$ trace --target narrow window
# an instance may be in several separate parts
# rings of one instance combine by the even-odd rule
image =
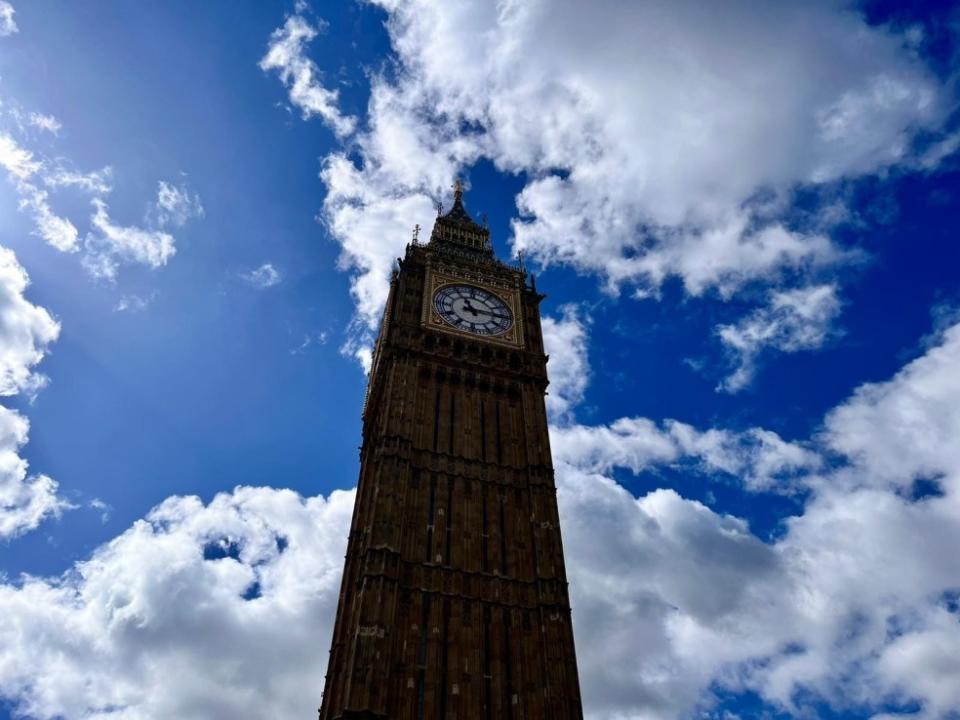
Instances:
[[[484,695],[485,715],[487,720],[490,720],[492,712],[492,686],[491,663],[490,630],[490,606],[485,604],[483,607],[484,659]]]
[[[502,613],[503,621],[502,625],[505,662],[506,677],[503,685],[504,689],[504,706],[506,709],[506,715],[508,719],[512,720],[513,716],[513,696],[512,660],[510,638],[510,613],[507,608],[503,608]]]
[[[422,603],[421,632],[418,663],[419,664],[418,681],[418,689],[417,716],[418,720],[423,720],[424,716],[425,684],[425,675],[427,660],[428,628],[431,596],[424,593]]]
[[[426,555],[425,559],[428,563],[432,561],[432,547],[434,524],[434,516],[436,485],[436,475],[431,474],[429,494],[427,522]]]
[[[480,419],[481,441],[481,460],[486,463],[486,435],[485,412],[485,401],[481,400],[480,405]]]
[[[454,443],[455,411],[455,392],[451,392],[450,399],[448,438],[448,451],[452,456],[455,452]]]
[[[499,503],[500,540],[501,567],[500,571],[503,576],[507,575],[507,543],[506,532],[505,509],[505,504],[503,495],[498,493]]]
[[[453,521],[452,508],[453,488],[455,481],[454,476],[448,476],[447,483],[447,497],[445,515],[446,532],[445,551],[445,565],[449,566],[451,562],[452,527]]]
[[[440,670],[441,674],[439,691],[440,699],[437,716],[438,720],[445,720],[446,715],[448,688],[448,638],[450,614],[450,601],[449,597],[445,597],[443,606],[441,652],[441,666]]]
[[[481,568],[483,572],[489,572],[488,549],[488,506],[487,499],[488,491],[485,482],[481,481],[481,518],[482,522],[481,545]]]
[[[498,464],[502,464],[502,454],[501,431],[501,422],[500,403],[497,401],[496,412],[496,456]]]
[[[435,399],[435,406],[433,434],[433,449],[435,453],[438,449],[439,429],[440,401],[440,389],[438,386]]]

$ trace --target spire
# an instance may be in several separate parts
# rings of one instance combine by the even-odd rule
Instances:
[[[458,177],[452,186],[454,197],[452,206],[446,214],[438,214],[431,235],[430,243],[457,247],[463,249],[467,249],[488,256],[492,256],[492,249],[490,245],[488,228],[475,222],[467,212],[463,203],[464,185]]]

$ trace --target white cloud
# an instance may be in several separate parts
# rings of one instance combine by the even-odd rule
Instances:
[[[39,129],[56,135],[63,126],[58,119],[52,115],[39,113],[35,112],[31,112],[28,119],[30,125]]]
[[[17,412],[0,406],[0,541],[12,538],[34,529],[45,519],[59,516],[63,510],[72,507],[57,496],[58,484],[46,475],[27,476],[28,464],[18,454],[19,448],[27,442],[29,422]]]
[[[93,230],[86,238],[85,245],[87,252],[83,261],[89,272],[95,277],[110,280],[116,279],[119,262],[130,262],[142,264],[155,269],[164,266],[176,252],[174,236],[159,230],[151,230],[133,226],[121,226],[114,223],[110,217],[106,203],[97,197],[92,200],[95,212],[91,219]]]
[[[656,424],[644,419],[621,420],[607,428],[553,428],[559,492],[577,633],[591,642],[578,645],[584,693],[592,717],[677,717],[689,715],[697,704],[711,704],[711,688],[757,691],[763,700],[797,716],[814,711],[813,703],[878,711],[888,704],[917,703],[917,718],[944,718],[960,706],[953,649],[960,633],[956,603],[960,560],[953,551],[960,539],[960,459],[954,442],[960,429],[960,389],[955,368],[960,364],[960,324],[944,331],[938,344],[887,382],[866,385],[828,415],[818,443],[823,451],[847,458],[829,471],[810,448],[789,445],[766,431],[753,430],[738,436],[722,430],[699,432],[677,423]],[[608,477],[616,467],[642,473],[692,456],[707,472],[719,470],[761,478],[787,470],[795,484],[813,491],[801,515],[788,519],[782,538],[765,545],[751,535],[746,524],[661,489],[635,499]],[[936,479],[938,491],[919,498],[911,491],[917,479]],[[743,438],[760,441],[743,455]]]
[[[267,51],[258,66],[264,71],[276,70],[283,84],[288,88],[290,102],[301,110],[304,119],[319,115],[340,137],[353,133],[355,122],[354,117],[342,115],[337,105],[338,91],[326,88],[320,80],[321,73],[314,61],[305,55],[305,45],[316,37],[321,28],[313,25],[301,14],[303,8],[297,7],[297,13],[289,16],[282,27],[272,33]]]
[[[102,195],[110,193],[113,188],[113,172],[111,167],[107,166],[98,171],[84,173],[62,166],[58,166],[45,174],[44,179],[45,184],[52,187],[75,187],[89,193]]]
[[[48,193],[42,190],[31,183],[21,182],[18,187],[21,197],[20,208],[30,210],[33,216],[35,227],[33,233],[61,252],[74,252],[79,249],[78,242],[79,234],[77,229],[69,219],[57,215],[50,206]]]
[[[9,396],[24,392],[34,392],[46,384],[46,377],[35,372],[34,368],[42,359],[59,334],[60,326],[44,308],[32,304],[23,296],[29,281],[28,275],[11,250],[0,246],[0,396]]]
[[[851,483],[869,482],[870,486],[907,492],[916,478],[935,479],[953,495],[960,495],[960,447],[955,440],[960,433],[960,322],[942,330],[938,343],[929,348],[926,353],[906,366],[891,381],[862,385],[848,401],[831,412],[826,419],[822,439],[832,450],[850,457],[860,471],[843,475]]]
[[[23,296],[30,280],[11,249],[0,247],[0,396],[11,396],[24,393],[31,397],[47,384],[47,378],[34,370],[59,335],[60,326],[44,308],[32,304]],[[70,505],[57,497],[57,483],[46,475],[28,476],[26,463],[17,452],[27,442],[29,422],[16,411],[0,406],[0,540],[17,536],[35,528],[46,518],[58,515]]]
[[[122,295],[113,308],[115,312],[122,312],[137,313],[146,310],[153,302],[158,294],[154,292],[146,296],[131,294]]]
[[[386,293],[388,270],[414,223],[429,227],[432,203],[456,172],[485,156],[506,172],[526,173],[527,181],[517,200],[523,218],[514,223],[514,245],[546,263],[563,262],[604,277],[611,292],[628,283],[641,295],[655,294],[666,277],[678,276],[693,296],[715,288],[727,296],[754,279],[778,284],[787,269],[798,274],[848,258],[818,229],[789,226],[781,219],[793,188],[878,172],[892,165],[916,166],[910,145],[918,129],[937,131],[949,107],[946,91],[894,28],[868,25],[859,13],[834,3],[775,4],[760,14],[751,2],[640,4],[562,0],[502,5],[479,2],[442,3],[381,1],[398,64],[389,74],[373,77],[366,130],[353,138],[350,153],[328,156],[322,176],[327,189],[323,218],[343,249],[343,266],[355,272],[352,288],[362,323],[373,329]]]
[[[240,274],[241,279],[255,287],[262,289],[270,288],[279,284],[282,280],[282,274],[270,263],[266,263],[251,271]]]
[[[759,356],[772,349],[789,353],[816,349],[822,346],[831,334],[831,324],[841,309],[836,285],[826,284],[770,293],[767,305],[754,311],[734,324],[718,326],[716,330],[721,341],[736,364],[735,370],[717,388],[734,394],[751,384],[756,372]]]
[[[362,326],[368,329],[376,328],[387,294],[388,280],[395,258],[402,254],[414,224],[429,228],[436,211],[430,195],[424,192],[410,192],[403,186],[391,186],[391,177],[374,169],[358,169],[345,155],[335,155],[327,158],[321,176],[329,189],[323,204],[323,218],[330,232],[341,244],[340,269],[354,269],[358,271],[351,282],[351,292],[357,307]]]
[[[8,134],[0,133],[0,163],[16,180],[25,180],[39,170],[43,164],[36,160],[30,151],[22,147]]]
[[[72,251],[76,249],[78,232],[70,221],[55,214],[49,205],[47,192],[39,188],[32,182],[32,178],[44,169],[44,164],[35,158],[33,153],[16,142],[14,138],[7,134],[0,133],[0,166],[6,169],[20,196],[20,209],[32,212],[36,228],[35,233],[53,246],[62,251]]]
[[[241,488],[216,496],[207,506],[194,497],[172,497],[60,579],[23,578],[18,584],[0,584],[0,694],[17,699],[16,713],[40,720],[56,718],[153,718],[298,717],[317,712],[354,496],[352,491],[305,499],[288,490]]]
[[[560,308],[560,318],[556,319],[549,316],[542,318],[542,328],[545,351],[550,358],[549,370],[550,382],[546,403],[551,422],[562,423],[573,421],[573,408],[581,402],[589,382],[590,370],[587,354],[589,318],[583,318],[576,305],[566,305]]]
[[[291,355],[296,355],[304,353],[313,346],[318,345],[325,345],[328,340],[328,334],[325,330],[315,333],[308,333],[304,335],[301,343],[289,351]]]
[[[915,702],[918,720],[945,718],[960,705],[956,677],[957,610],[954,601],[960,569],[960,463],[955,446],[960,398],[954,372],[960,353],[959,324],[944,331],[941,341],[887,382],[864,386],[828,416],[820,442],[827,450],[847,454],[846,462],[825,470],[803,447],[788,448],[771,434],[748,433],[744,458],[731,461],[745,446],[733,433],[634,419],[603,428],[554,428],[565,440],[556,451],[556,471],[583,691],[589,718],[678,718],[710,707],[714,690],[754,690],[766,702],[795,715],[817,711],[815,703],[826,702],[836,709],[881,710],[888,702]],[[295,716],[316,707],[317,677],[323,677],[326,639],[330,637],[353,493],[336,493],[327,500],[266,488],[240,488],[203,505],[198,499],[173,497],[61,579],[30,578],[0,587],[0,693],[18,700],[17,710],[34,718]],[[636,498],[608,476],[618,467],[638,472],[693,454],[696,461],[733,473],[790,465],[813,492],[801,514],[788,519],[778,540],[764,544],[744,522],[662,488]],[[903,492],[912,477],[941,472],[941,494],[914,501]],[[905,458],[892,465],[872,448],[901,448]]]
[[[154,209],[157,225],[162,228],[168,225],[181,228],[189,219],[203,217],[204,210],[198,195],[190,193],[189,189],[183,183],[178,187],[164,181],[158,181],[158,195]]]
[[[0,37],[8,36],[19,31],[14,19],[15,10],[13,6],[5,0],[0,0]]]
[[[111,220],[103,196],[112,191],[113,173],[109,166],[86,173],[76,170],[68,160],[60,159],[54,162],[42,161],[8,134],[0,133],[0,166],[6,170],[20,197],[19,208],[32,214],[35,227],[34,233],[61,252],[81,251],[80,232],[71,220],[55,213],[51,206],[48,189],[72,188],[91,194],[94,212],[90,219],[91,229],[84,238],[82,263],[94,277],[111,280],[116,278],[121,262],[138,263],[154,268],[164,266],[176,252],[174,236],[163,230],[169,226],[181,228],[189,219],[203,217],[204,210],[198,195],[190,192],[185,183],[176,186],[161,180],[158,184],[157,200],[149,206],[147,213],[147,227],[119,226]],[[43,117],[31,112],[29,121],[34,125],[45,122]],[[16,109],[17,118],[23,114]]]
[[[666,420],[659,424],[647,418],[619,418],[609,425],[591,426],[572,424],[551,427],[551,444],[556,461],[573,465],[585,472],[606,474],[618,467],[625,468],[636,474],[669,465],[710,475],[721,473],[736,478],[749,491],[771,491],[787,493],[797,490],[798,479],[818,469],[822,463],[819,455],[803,445],[786,441],[773,432],[760,428],[753,428],[740,432],[718,429],[698,430],[692,426],[675,420]]]

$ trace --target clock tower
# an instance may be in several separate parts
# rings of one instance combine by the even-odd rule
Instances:
[[[540,296],[523,271],[494,257],[488,229],[474,222],[463,207],[463,187],[457,182],[451,211],[437,218],[428,243],[413,239],[393,276],[372,363],[364,412],[360,475],[320,715],[320,720],[569,720],[582,718],[581,704],[544,397],[548,382],[539,313]]]

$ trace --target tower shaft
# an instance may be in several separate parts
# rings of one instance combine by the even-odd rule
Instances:
[[[547,379],[538,308],[543,296],[526,285],[524,272],[494,259],[485,230],[467,217],[458,192],[453,210],[439,218],[429,245],[411,244],[393,280],[374,355],[364,413],[360,474],[320,719],[385,718],[392,720],[456,719],[569,720],[582,718],[574,645],[544,399]],[[481,335],[494,325],[499,334]]]

